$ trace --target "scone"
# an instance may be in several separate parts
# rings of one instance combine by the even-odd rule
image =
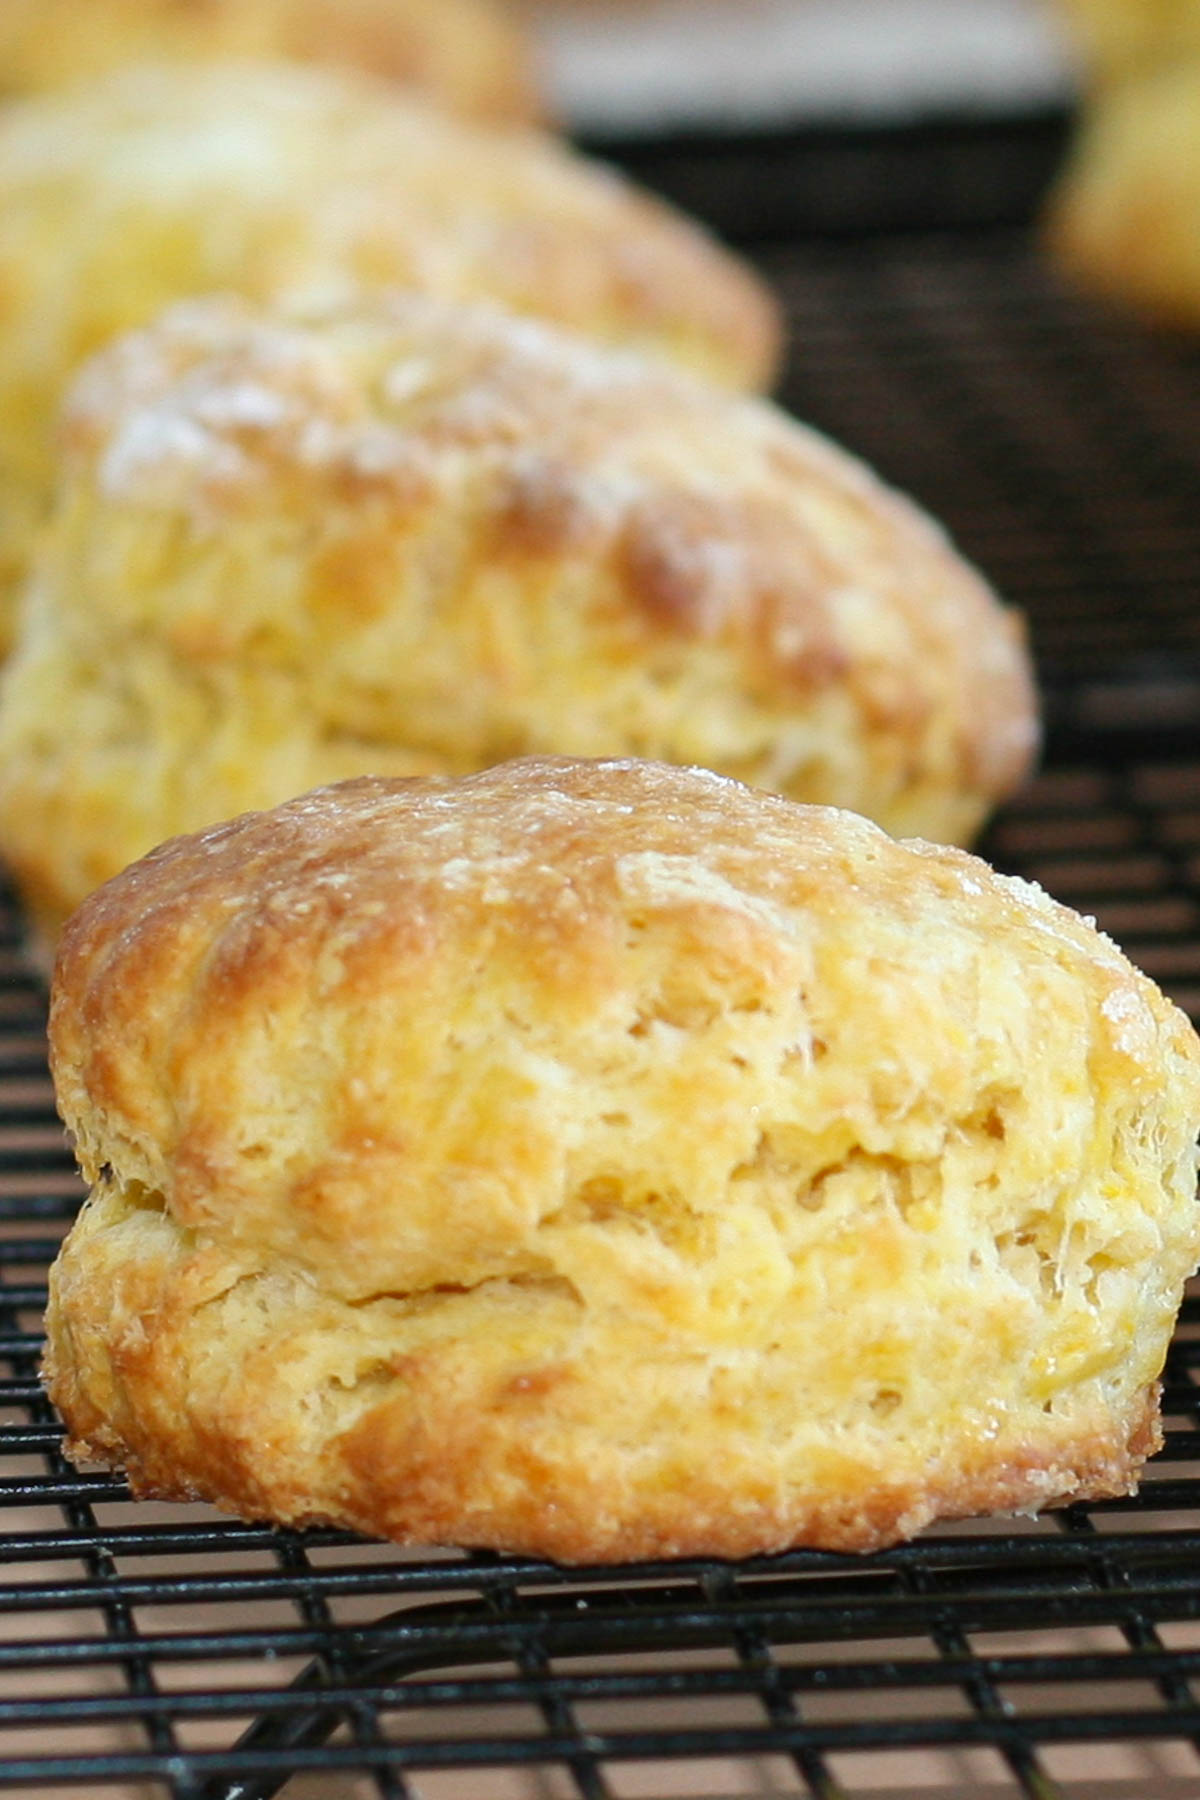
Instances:
[[[1058,0],[1058,5],[1081,48],[1087,72],[1094,81],[1107,82],[1200,53],[1200,0]]]
[[[102,353],[77,385],[64,423],[64,474],[16,652],[0,686],[0,845],[46,938],[90,889],[164,838],[356,773],[464,773],[521,753],[632,754],[706,765],[803,799],[849,805],[900,831],[963,838],[1025,772],[1037,736],[1031,676],[1019,624],[928,520],[845,454],[763,402],[738,401],[669,371],[497,311],[403,297],[283,318],[254,315],[237,302],[192,303]]]
[[[202,0],[4,0],[0,8],[0,95],[22,94],[84,83],[128,63],[146,60],[281,57],[358,67],[423,91],[455,112],[495,122],[532,120],[538,110],[531,52],[509,12],[487,0]]]
[[[549,317],[589,335],[659,353],[733,388],[768,384],[780,342],[776,305],[750,271],[690,222],[613,174],[539,135],[469,127],[364,76],[266,63],[136,70],[81,90],[13,104],[0,114],[0,655],[11,631],[8,597],[24,569],[52,479],[52,420],[64,385],[85,355],[123,329],[148,322],[169,302],[207,291],[231,290],[261,301],[397,286],[464,301],[486,296],[521,313]]]
[[[1172,326],[1200,329],[1200,52],[1194,58],[1108,88],[1094,96],[1084,114],[1078,136],[1050,202],[1046,227],[1049,246],[1060,267],[1074,280]]]
[[[1200,1047],[1185,1017],[1079,916],[961,851],[893,841],[858,816],[796,805],[694,769],[548,759],[520,762],[456,781],[362,779],[164,846],[89,899],[66,931],[51,1007],[52,1064],[62,1113],[93,1191],[51,1275],[46,1376],[77,1458],[126,1469],[139,1494],[208,1500],[247,1517],[336,1523],[403,1541],[474,1544],[577,1561],[687,1553],[739,1556],[801,1544],[866,1551],[946,1517],[1126,1493],[1158,1439],[1157,1382],[1184,1284],[1200,1250],[1194,1141],[1200,1117]]]

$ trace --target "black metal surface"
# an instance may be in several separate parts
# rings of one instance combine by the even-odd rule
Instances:
[[[827,1800],[939,1795],[1124,1800],[1200,1796],[1200,1299],[1187,1301],[1167,1370],[1168,1442],[1136,1499],[945,1530],[870,1560],[804,1553],[736,1566],[697,1563],[572,1572],[484,1555],[411,1557],[333,1533],[292,1534],[131,1502],[119,1482],[72,1471],[36,1375],[45,1267],[79,1194],[54,1118],[44,1058],[44,996],[21,958],[19,920],[10,902],[0,908],[0,1784],[22,1791],[209,1800],[399,1796],[406,1800],[630,1800],[811,1795]],[[769,241],[756,250],[787,299],[796,341],[784,396],[795,409],[850,443],[932,507],[1029,617],[1051,705],[1047,769],[991,830],[988,853],[1096,917],[1196,1017],[1200,1002],[1200,356],[1059,291],[1024,230],[986,229]]]
[[[795,244],[764,251],[763,262],[787,296],[795,343],[784,396],[794,411],[849,443],[900,485],[925,498],[1002,591],[1027,610],[1044,685],[1079,723],[1116,724],[1121,718],[1161,719],[1161,704],[1145,714],[1144,695],[1187,686],[1174,711],[1190,723],[1200,665],[1200,610],[1196,605],[1200,544],[1200,345],[1161,337],[1064,289],[1046,267],[1028,230],[867,239],[852,245]],[[1078,710],[1097,687],[1121,689],[1119,707],[1089,717]]]
[[[767,139],[755,133],[699,131],[627,141],[592,137],[583,148],[619,165],[628,173],[703,219],[724,236],[761,243],[823,236],[843,240],[869,233],[1025,224],[1060,160],[1071,122],[1063,108],[1045,107],[1016,116],[965,117],[951,111],[915,124],[779,131]]]

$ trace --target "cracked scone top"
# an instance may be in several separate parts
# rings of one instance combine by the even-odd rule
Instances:
[[[0,588],[22,574],[52,481],[52,421],[65,384],[84,357],[123,329],[145,324],[172,301],[207,292],[235,292],[259,301],[397,287],[464,301],[480,297],[685,364],[724,385],[751,388],[769,384],[779,349],[779,320],[774,302],[751,271],[678,212],[548,137],[529,132],[484,129],[444,115],[365,75],[296,65],[249,63],[137,68],[76,90],[12,103],[0,115]],[[0,649],[11,629],[0,614]]]
[[[499,312],[411,297],[265,318],[232,303],[190,304],[102,353],[76,386],[63,429],[63,482],[0,705],[0,844],[46,937],[89,890],[164,838],[356,773],[462,773],[521,753],[635,754],[704,765],[807,800],[850,806],[897,832],[960,840],[1025,773],[1036,742],[1036,707],[1021,627],[932,523],[850,457],[763,402],[738,400],[646,362]]]
[[[206,1498],[247,1517],[338,1523],[405,1541],[466,1543],[582,1560],[685,1552],[739,1555],[800,1543],[867,1550],[943,1517],[1127,1492],[1158,1437],[1157,1377],[1199,1243],[1194,1144],[1200,1112],[1200,1048],[1186,1019],[1077,915],[963,852],[891,840],[860,817],[786,802],[703,772],[636,763],[530,759],[455,781],[362,779],[164,846],[90,898],[67,928],[51,1005],[52,1063],[60,1104],[93,1192],[52,1271],[46,1373],[78,1458],[126,1468],[140,1494]]]
[[[512,17],[488,0],[202,0],[4,0],[0,8],[0,96],[44,91],[89,81],[124,65],[145,60],[277,57],[358,67],[422,90],[451,110],[489,121],[529,121],[538,111],[531,53]]]

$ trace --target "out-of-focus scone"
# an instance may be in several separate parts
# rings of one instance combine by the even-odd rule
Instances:
[[[201,0],[8,0],[0,6],[0,95],[39,92],[85,82],[136,61],[277,57],[356,67],[419,89],[457,113],[493,122],[531,121],[538,112],[532,53],[510,11],[484,0]]]
[[[65,935],[50,1013],[58,1101],[93,1193],[52,1272],[46,1372],[76,1457],[127,1468],[136,1491],[289,1522],[327,1520],[404,1540],[485,1545],[573,1560],[683,1553],[743,1555],[798,1543],[869,1550],[939,1518],[1126,1492],[1159,1438],[1156,1385],[1184,1284],[1200,1252],[1194,1139],[1200,1118],[1200,1046],[1183,1015],[1081,918],[963,852],[893,841],[856,815],[798,806],[693,769],[549,760],[520,762],[455,782],[356,781],[167,845],[90,898]]]
[[[1172,326],[1200,329],[1200,57],[1104,89],[1090,100],[1065,168],[1050,201],[1046,225],[1047,244],[1059,265],[1072,279]]]
[[[91,888],[161,840],[354,773],[467,772],[521,753],[634,754],[709,766],[800,798],[851,806],[898,830],[957,840],[1025,773],[1037,734],[1030,672],[1019,624],[927,519],[847,455],[763,402],[736,400],[665,369],[494,310],[397,297],[286,320],[253,315],[239,302],[192,303],[103,352],[78,383],[64,422],[64,476],[17,649],[0,690],[0,845],[47,937]]]
[[[1058,5],[1079,44],[1089,76],[1099,82],[1112,81],[1200,53],[1200,0],[1058,0]]]
[[[0,654],[10,633],[4,601],[25,566],[52,479],[52,421],[65,383],[86,355],[121,330],[146,323],[172,301],[208,291],[233,291],[259,301],[395,286],[461,300],[481,298],[678,361],[725,386],[768,385],[780,343],[776,305],[755,275],[683,216],[545,136],[467,126],[362,75],[268,63],[141,68],[81,90],[12,104],[0,114]]]

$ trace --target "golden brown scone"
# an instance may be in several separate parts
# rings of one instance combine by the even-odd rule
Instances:
[[[277,57],[354,67],[419,89],[457,113],[495,123],[531,121],[539,112],[531,51],[510,12],[485,0],[200,0],[26,0],[4,0],[0,8],[0,95],[40,92],[91,81],[115,69],[139,61]]]
[[[963,852],[892,840],[855,815],[795,805],[705,773],[650,764],[530,759],[457,781],[359,780],[167,845],[89,899],[66,931],[51,1006],[52,1062],[60,1105],[93,1193],[52,1272],[46,1374],[78,1457],[125,1469],[140,1494],[206,1498],[245,1516],[334,1522],[406,1541],[464,1543],[585,1560],[682,1553],[740,1556],[799,1543],[865,1550],[915,1532],[931,1519],[1127,1492],[1159,1438],[1156,1385],[1185,1280],[1200,1250],[1194,1139],[1200,1118],[1200,1045],[1182,1014],[1081,918]]]
[[[1071,278],[1171,326],[1200,329],[1200,57],[1112,86],[1094,96],[1084,114],[1080,131],[1049,205],[1047,240],[1057,263]]]
[[[763,402],[738,401],[665,370],[499,312],[407,297],[270,319],[233,302],[193,303],[102,353],[77,386],[65,420],[65,473],[18,647],[0,691],[0,845],[47,937],[90,889],[166,837],[355,773],[466,772],[520,753],[633,754],[704,764],[805,799],[849,805],[900,831],[962,837],[1025,772],[1037,734],[1029,669],[1019,625],[928,520],[849,457]]]
[[[1089,75],[1103,83],[1200,53],[1200,0],[1057,0],[1081,48]]]
[[[513,309],[677,360],[724,385],[752,387],[770,382],[780,341],[777,308],[757,278],[681,215],[544,136],[470,128],[363,76],[267,63],[163,67],[129,72],[84,90],[13,104],[0,115],[0,652],[11,630],[4,601],[25,566],[52,479],[52,421],[63,386],[86,354],[125,328],[147,323],[169,302],[209,290],[231,290],[260,301],[397,286],[464,301],[484,296]]]

